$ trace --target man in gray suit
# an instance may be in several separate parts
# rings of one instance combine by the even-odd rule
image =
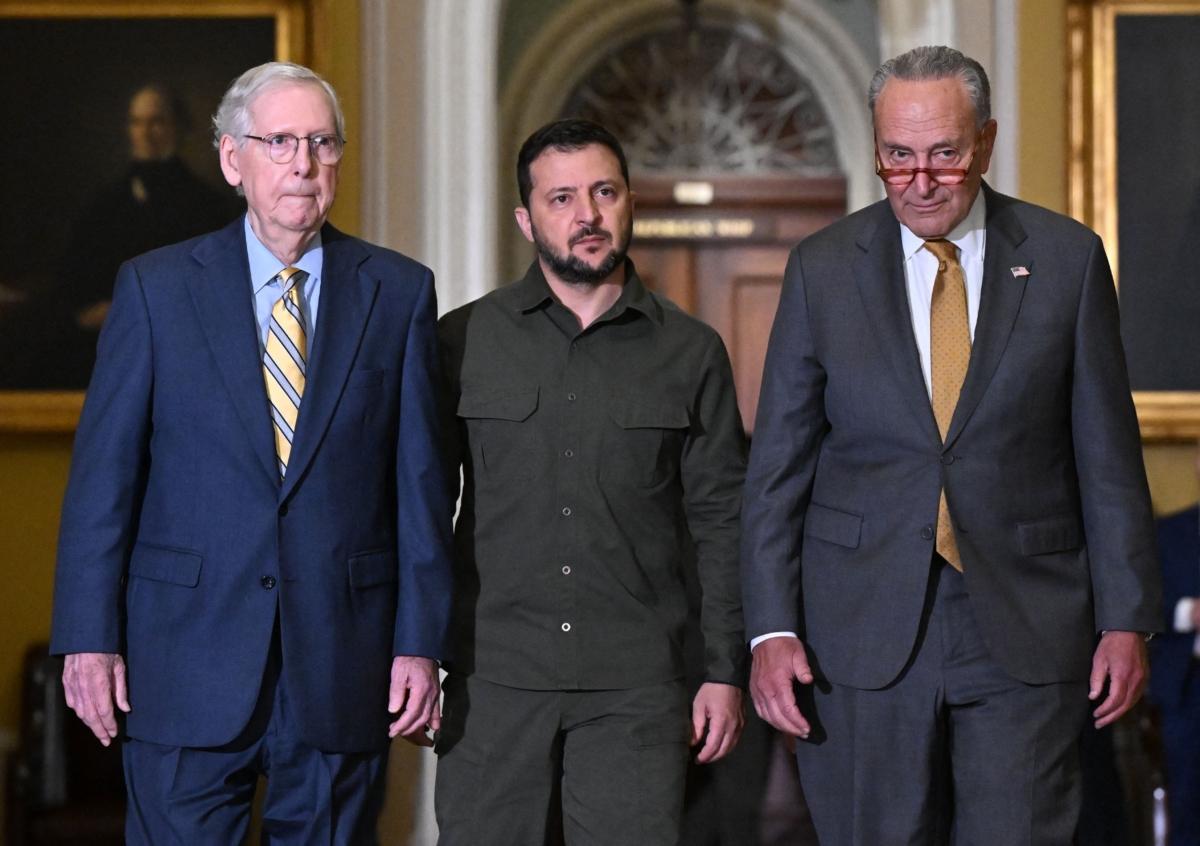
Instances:
[[[1159,591],[1151,512],[1118,326],[1115,289],[1098,236],[1069,219],[994,192],[982,183],[996,136],[986,75],[978,63],[949,48],[926,46],[887,62],[876,72],[869,95],[880,175],[888,197],[799,244],[790,258],[766,364],[743,511],[743,579],[747,633],[753,648],[752,694],[758,713],[797,738],[801,778],[823,846],[910,844],[1068,844],[1077,821],[1080,795],[1076,740],[1088,709],[1099,727],[1121,717],[1140,696],[1146,677],[1145,633],[1156,628]]]

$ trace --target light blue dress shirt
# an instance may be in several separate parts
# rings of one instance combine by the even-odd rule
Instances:
[[[271,318],[272,309],[283,293],[283,288],[274,278],[286,267],[259,240],[252,229],[247,215],[244,224],[255,315],[259,331],[260,353],[264,351]],[[304,318],[308,350],[311,350],[317,319],[323,271],[323,249],[319,231],[305,252],[293,266],[305,271],[306,277],[299,291],[300,308]]]

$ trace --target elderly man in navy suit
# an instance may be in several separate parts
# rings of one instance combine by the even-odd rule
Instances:
[[[137,257],[121,267],[77,435],[60,534],[51,650],[66,656],[63,680],[68,703],[106,746],[124,732],[128,843],[241,843],[258,777],[267,776],[262,829],[271,843],[374,843],[390,735],[421,741],[439,725],[437,661],[443,656],[450,596],[450,500],[437,445],[434,283],[430,271],[405,257],[342,234],[327,224],[344,146],[344,121],[334,89],[306,67],[271,62],[248,71],[231,84],[213,121],[224,178],[246,197],[247,213],[225,229]]]
[[[1151,647],[1151,696],[1161,713],[1167,789],[1169,846],[1200,846],[1200,508],[1194,506],[1158,521],[1158,537],[1163,573],[1164,634],[1155,639]],[[1200,475],[1200,457],[1198,453],[1196,470]]]
[[[978,63],[949,48],[925,46],[888,61],[877,71],[869,91],[880,176],[888,197],[800,243],[791,256],[769,346],[743,509],[743,583],[747,634],[753,643],[752,695],[760,716],[796,737],[801,777],[822,846],[955,843],[994,846],[1070,843],[1078,816],[1080,784],[1076,742],[1088,704],[1098,727],[1117,719],[1140,697],[1146,670],[1145,634],[1158,628],[1159,582],[1148,493],[1118,328],[1116,291],[1097,235],[1071,220],[992,191],[982,183],[996,136],[986,75]]]

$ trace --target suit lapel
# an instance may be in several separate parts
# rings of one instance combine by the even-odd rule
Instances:
[[[913,331],[904,273],[899,227],[885,201],[881,204],[872,224],[864,228],[857,242],[861,251],[855,260],[853,269],[863,303],[877,341],[893,370],[906,406],[914,415],[919,425],[929,438],[940,443],[940,437],[929,401]]]
[[[278,477],[275,451],[263,377],[252,298],[242,216],[233,223],[198,243],[191,256],[201,265],[200,273],[189,275],[187,285],[219,372],[249,439],[252,448],[263,468],[276,481]]]
[[[974,340],[968,370],[946,438],[947,447],[959,436],[986,391],[1007,346],[1025,292],[1028,275],[1015,276],[1011,268],[1021,267],[1032,271],[1032,258],[1023,247],[1027,236],[1011,209],[1010,200],[992,191],[984,185],[987,210],[987,230],[981,299]]]
[[[301,406],[290,460],[280,495],[281,501],[287,498],[307,469],[327,429],[356,355],[378,288],[379,281],[358,270],[369,254],[358,242],[345,236],[329,225],[322,230],[323,260],[320,305],[314,342],[309,355],[307,383]]]

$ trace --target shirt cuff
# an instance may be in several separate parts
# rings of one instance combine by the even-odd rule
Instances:
[[[1192,597],[1182,597],[1177,603],[1175,607],[1174,618],[1174,630],[1177,632],[1190,632],[1196,630],[1192,620],[1192,616],[1196,599]]]
[[[750,642],[750,647],[751,651],[761,643],[769,639],[781,637],[789,637],[794,639],[798,639],[797,633],[787,631],[779,631],[764,634],[753,638]]]

